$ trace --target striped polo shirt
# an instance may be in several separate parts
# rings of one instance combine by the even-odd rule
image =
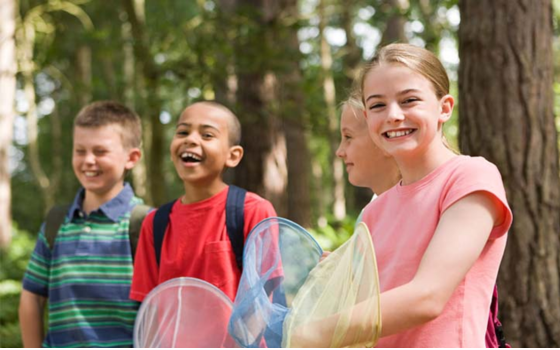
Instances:
[[[129,299],[130,287],[133,269],[128,229],[131,210],[137,204],[142,203],[141,199],[135,197],[132,188],[126,183],[124,189],[115,197],[88,215],[82,210],[82,204],[85,193],[83,189],[79,191],[58,233],[52,251],[48,246],[44,232],[45,223],[41,228],[38,239],[23,280],[23,289],[48,298],[48,329],[43,347],[131,347],[134,322],[139,304]]]

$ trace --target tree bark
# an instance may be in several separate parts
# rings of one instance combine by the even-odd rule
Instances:
[[[321,45],[321,63],[323,78],[323,89],[327,112],[328,124],[328,140],[332,165],[333,187],[332,206],[334,217],[341,221],[346,215],[346,203],[344,191],[344,172],[342,160],[336,156],[335,152],[338,147],[339,123],[339,119],[336,112],[336,94],[334,80],[332,70],[332,63],[333,61],[330,46],[326,40],[325,31],[327,20],[325,12],[325,0],[319,0],[318,8],[319,18],[319,29]]]
[[[132,36],[134,40],[134,50],[136,61],[141,67],[141,70],[145,84],[145,113],[140,113],[140,115],[148,118],[149,124],[144,129],[147,135],[145,137],[149,135],[150,139],[148,143],[150,149],[147,153],[148,175],[149,188],[151,193],[152,204],[158,206],[162,204],[166,201],[166,190],[164,174],[164,159],[168,159],[165,153],[165,145],[163,125],[160,121],[160,116],[162,104],[158,95],[159,87],[159,79],[160,73],[149,50],[149,42],[145,30],[143,16],[143,0],[140,4],[136,4],[134,0],[123,0],[122,3],[128,17],[131,27]]]
[[[0,95],[0,249],[7,249],[11,241],[11,229],[12,225],[11,206],[10,167],[9,151],[12,144],[14,115],[14,104],[16,85],[16,72],[15,39],[14,40],[16,21],[16,0],[0,0],[0,91],[3,91]]]
[[[286,138],[284,134],[278,108],[274,104],[278,98],[277,88],[278,82],[272,63],[275,58],[270,54],[275,44],[272,39],[279,13],[277,4],[266,0],[237,0],[233,8],[238,23],[248,29],[243,31],[236,28],[237,34],[235,44],[235,70],[238,82],[236,94],[236,109],[242,125],[242,145],[245,150],[244,158],[235,170],[235,183],[270,200],[280,216],[287,216],[287,200],[286,191],[288,179],[288,172],[286,162]]]
[[[407,20],[405,13],[409,5],[408,0],[384,0],[384,9],[388,10],[390,14],[385,30],[382,35],[381,46],[384,46],[394,42],[399,42],[404,43],[408,41],[406,36],[404,27]]]
[[[498,278],[500,290],[500,314],[503,321],[507,340],[515,347],[560,347],[560,246],[559,242],[560,222],[560,198],[559,155],[553,108],[552,4],[550,0],[496,0],[492,1],[460,0],[461,22],[459,34],[459,49],[461,61],[459,72],[460,122],[460,145],[462,152],[472,155],[481,155],[498,166],[503,178],[514,217],[506,252]]]
[[[297,19],[298,15],[297,0],[281,0],[280,4],[282,12],[279,30],[275,32],[281,35],[276,41],[284,53],[284,66],[278,74],[279,80],[279,93],[281,104],[281,114],[283,122],[286,140],[288,181],[287,186],[287,218],[305,227],[310,227],[312,223],[311,219],[310,188],[311,169],[306,123],[304,116],[305,105],[304,101],[305,95],[302,86],[302,74],[300,66],[301,56],[299,49],[299,42],[297,34]]]

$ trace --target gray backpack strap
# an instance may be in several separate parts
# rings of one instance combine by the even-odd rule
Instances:
[[[53,250],[57,234],[65,220],[65,218],[70,207],[70,205],[56,205],[51,208],[48,213],[46,218],[45,225],[45,230],[44,234],[48,244],[49,249]]]
[[[134,259],[137,247],[141,229],[143,220],[151,209],[151,207],[143,204],[138,204],[132,209],[130,217],[129,226],[129,238],[131,249],[131,254],[134,262]]]

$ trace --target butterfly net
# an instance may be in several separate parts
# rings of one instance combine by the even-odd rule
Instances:
[[[150,292],[142,303],[137,315],[134,330],[134,346],[144,348],[163,348],[194,347],[207,348],[236,347],[235,341],[228,335],[227,326],[232,310],[232,303],[224,293],[214,286],[204,281],[193,278],[175,278],[160,285]]]
[[[375,256],[371,237],[366,225],[362,223],[357,226],[353,236],[342,246],[333,252],[314,269],[299,290],[292,303],[292,308],[285,319],[282,347],[342,347],[346,346],[371,347],[375,345],[381,330],[381,318],[379,300],[380,291]],[[319,341],[316,335],[320,335]]]
[[[308,277],[309,273],[317,264],[322,253],[321,249],[317,243],[306,230],[291,221],[280,218],[270,218],[260,222],[251,232],[245,244],[243,263],[243,271],[234,305],[234,309],[229,326],[230,333],[240,346],[247,347],[281,347],[282,341],[284,320],[298,291]]]

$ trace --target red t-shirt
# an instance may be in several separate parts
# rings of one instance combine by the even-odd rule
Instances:
[[[204,280],[214,285],[224,292],[233,301],[235,297],[241,273],[236,264],[234,252],[227,232],[225,206],[229,187],[210,198],[193,204],[183,204],[178,199],[173,206],[163,243],[159,268],[155,259],[155,254],[153,242],[153,223],[155,211],[148,214],[143,223],[136,254],[130,298],[137,301],[143,301],[147,294],[158,285],[168,280],[179,277],[192,277]],[[252,228],[265,218],[276,216],[275,210],[270,202],[251,192],[247,192],[244,207],[244,235],[246,239]]]

